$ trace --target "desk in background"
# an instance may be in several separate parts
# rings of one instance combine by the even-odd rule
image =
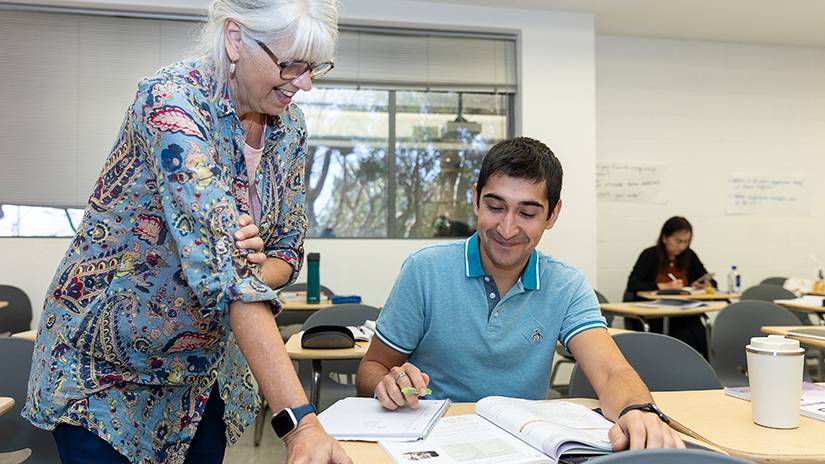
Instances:
[[[602,312],[615,315],[638,320],[642,323],[643,330],[647,332],[651,331],[647,320],[654,318],[664,318],[666,323],[668,318],[673,317],[681,317],[698,315],[704,327],[710,354],[711,328],[707,313],[716,312],[720,311],[727,306],[726,302],[713,301],[715,302],[708,302],[703,306],[686,309],[653,308],[638,306],[638,302],[618,303],[606,303],[600,305]],[[665,328],[664,333],[668,333],[667,324],[663,324]]]
[[[762,427],[752,423],[750,402],[727,396],[722,390],[703,391],[665,392],[653,393],[654,399],[664,412],[685,428],[704,438],[705,443],[731,454],[760,463],[778,463],[809,464],[825,462],[825,423],[801,416],[799,429],[781,430]],[[343,447],[355,464],[392,464],[392,460],[376,443],[354,442],[342,442]],[[460,403],[452,405],[445,415],[450,416],[474,413],[474,403]],[[574,399],[565,401],[573,401],[592,408],[599,403],[595,400]]]
[[[819,321],[820,325],[825,325],[825,306],[820,306],[806,305],[795,303],[784,303],[777,301],[775,303],[785,308],[790,310],[802,312],[811,313],[816,315]]]
[[[331,303],[316,303],[294,302],[282,302],[283,310],[288,311],[308,311],[312,312],[327,308],[334,305]]]
[[[728,302],[740,299],[741,294],[735,293],[731,293],[717,292],[710,294],[704,292],[687,295],[661,295],[656,293],[656,291],[642,291],[637,292],[637,296],[650,300],[653,300],[661,298],[674,299],[689,300],[712,301],[724,301]]]
[[[15,404],[15,399],[8,397],[0,397],[0,416],[2,416],[13,408]]]
[[[305,349],[301,347],[300,340],[300,334],[293,334],[286,343],[286,350],[289,356],[293,361],[302,360],[310,360],[312,363],[312,378],[310,394],[310,401],[317,407],[319,403],[322,365],[323,360],[357,360],[363,358],[369,348],[369,342],[357,341],[355,347],[346,349]]]
[[[36,340],[37,330],[35,329],[17,333],[11,335],[11,337],[15,338],[19,338],[31,341],[35,341]]]
[[[817,348],[821,350],[825,350],[825,340],[795,335],[789,335],[787,332],[792,330],[810,328],[812,326],[764,326],[760,329],[763,333],[771,335],[782,335],[788,338],[796,339],[803,345],[813,348]]]

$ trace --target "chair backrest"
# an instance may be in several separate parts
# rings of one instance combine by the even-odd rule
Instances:
[[[602,293],[597,290],[594,289],[599,304],[604,304],[609,303],[609,301]],[[610,314],[611,315],[605,315],[606,322],[609,328],[612,324],[612,322],[614,318],[614,315]]]
[[[380,313],[380,309],[375,307],[363,304],[341,304],[339,305],[333,305],[315,312],[307,318],[303,325],[302,330],[321,325],[340,325],[344,326],[359,325],[363,325],[366,320],[376,320]]]
[[[783,308],[771,302],[751,300],[745,300],[729,305],[719,312],[715,320],[711,337],[711,343],[713,356],[711,361],[714,369],[725,387],[744,386],[748,385],[746,356],[745,347],[749,344],[752,337],[765,336],[761,331],[761,326],[799,325],[799,321],[795,315]],[[803,374],[807,380],[808,375],[806,370]]]
[[[761,284],[749,288],[744,291],[741,296],[741,301],[752,300],[772,302],[778,299],[792,299],[797,298],[795,294],[781,286],[766,284]],[[808,313],[791,311],[797,318],[801,322],[806,325],[810,325],[811,323]]]
[[[760,283],[760,285],[766,285],[783,286],[785,282],[787,279],[787,277],[770,277],[763,279]]]
[[[25,292],[16,287],[8,285],[0,285],[0,301],[7,301],[10,305],[0,310],[0,334],[7,333],[14,333],[26,331],[31,329],[30,325],[32,320],[32,307],[29,299]]]
[[[302,326],[302,330],[321,325],[331,325],[352,326],[363,325],[366,320],[377,320],[381,309],[372,306],[361,304],[341,304],[331,306],[317,311],[308,317]],[[361,360],[327,360],[323,362],[323,374],[321,380],[322,384],[319,410],[339,399],[356,394],[354,383],[337,384],[331,380],[328,374],[332,373],[340,378],[352,378],[357,372]],[[311,382],[311,362],[303,359],[299,364],[298,374],[302,384],[307,385]]]
[[[279,293],[284,291],[288,292],[292,292],[307,291],[307,283],[303,282],[301,283],[295,283],[279,290]],[[336,294],[333,291],[324,285],[320,285],[320,293],[325,296],[330,298]]]
[[[15,406],[0,418],[0,449],[0,453],[14,451],[27,448],[31,449],[32,455],[24,462],[31,464],[59,462],[58,454],[51,433],[32,426],[27,420],[20,416],[21,411],[26,400],[28,379],[30,374],[34,345],[33,341],[7,337],[0,337],[0,354],[3,358],[3,374],[0,378],[0,396],[8,396],[15,400]]]
[[[797,297],[792,292],[778,285],[766,284],[758,284],[747,289],[742,293],[741,298],[742,301],[747,300],[767,301],[772,302],[777,299],[792,299]]]
[[[589,464],[658,464],[662,463],[675,464],[752,464],[752,462],[744,459],[710,451],[691,449],[642,449],[644,450],[625,451],[606,455],[588,461]]]
[[[720,382],[710,365],[701,354],[680,340],[660,334],[644,332],[628,332],[614,335],[613,339],[629,364],[633,367],[651,391],[672,391],[717,389],[721,388]],[[597,398],[595,392],[578,365],[574,367],[569,386],[569,397],[574,398]]]

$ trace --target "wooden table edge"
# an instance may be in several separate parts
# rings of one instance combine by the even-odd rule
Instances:
[[[16,403],[14,398],[8,397],[0,397],[0,400],[6,400],[4,401],[0,401],[0,416],[4,415],[14,407]]]
[[[338,349],[305,349],[300,346],[300,332],[291,336],[285,345],[287,353],[292,360],[333,360],[340,359],[342,360],[349,359],[349,360],[362,358],[367,351],[369,346],[369,342],[357,341],[354,348]]]

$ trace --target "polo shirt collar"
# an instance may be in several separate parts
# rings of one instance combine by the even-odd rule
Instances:
[[[477,232],[465,240],[464,248],[465,250],[465,274],[468,278],[485,276],[480,257],[479,240]],[[525,289],[532,290],[540,289],[540,285],[538,261],[538,253],[534,248],[520,279]]]

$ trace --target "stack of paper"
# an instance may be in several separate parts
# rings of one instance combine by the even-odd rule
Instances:
[[[645,302],[635,303],[636,306],[660,309],[687,309],[704,306],[706,304],[700,301],[681,299],[674,299],[663,298]]]
[[[802,394],[800,406],[800,415],[822,421],[825,421],[825,386],[815,384],[807,382],[803,382],[802,387]],[[750,387],[728,387],[724,389],[727,395],[749,401],[751,400]]]
[[[325,430],[336,439],[347,441],[414,441],[425,437],[449,407],[450,400],[420,400],[418,409],[403,408],[394,411],[386,410],[377,399],[352,397],[340,400],[321,413],[318,417]]]

